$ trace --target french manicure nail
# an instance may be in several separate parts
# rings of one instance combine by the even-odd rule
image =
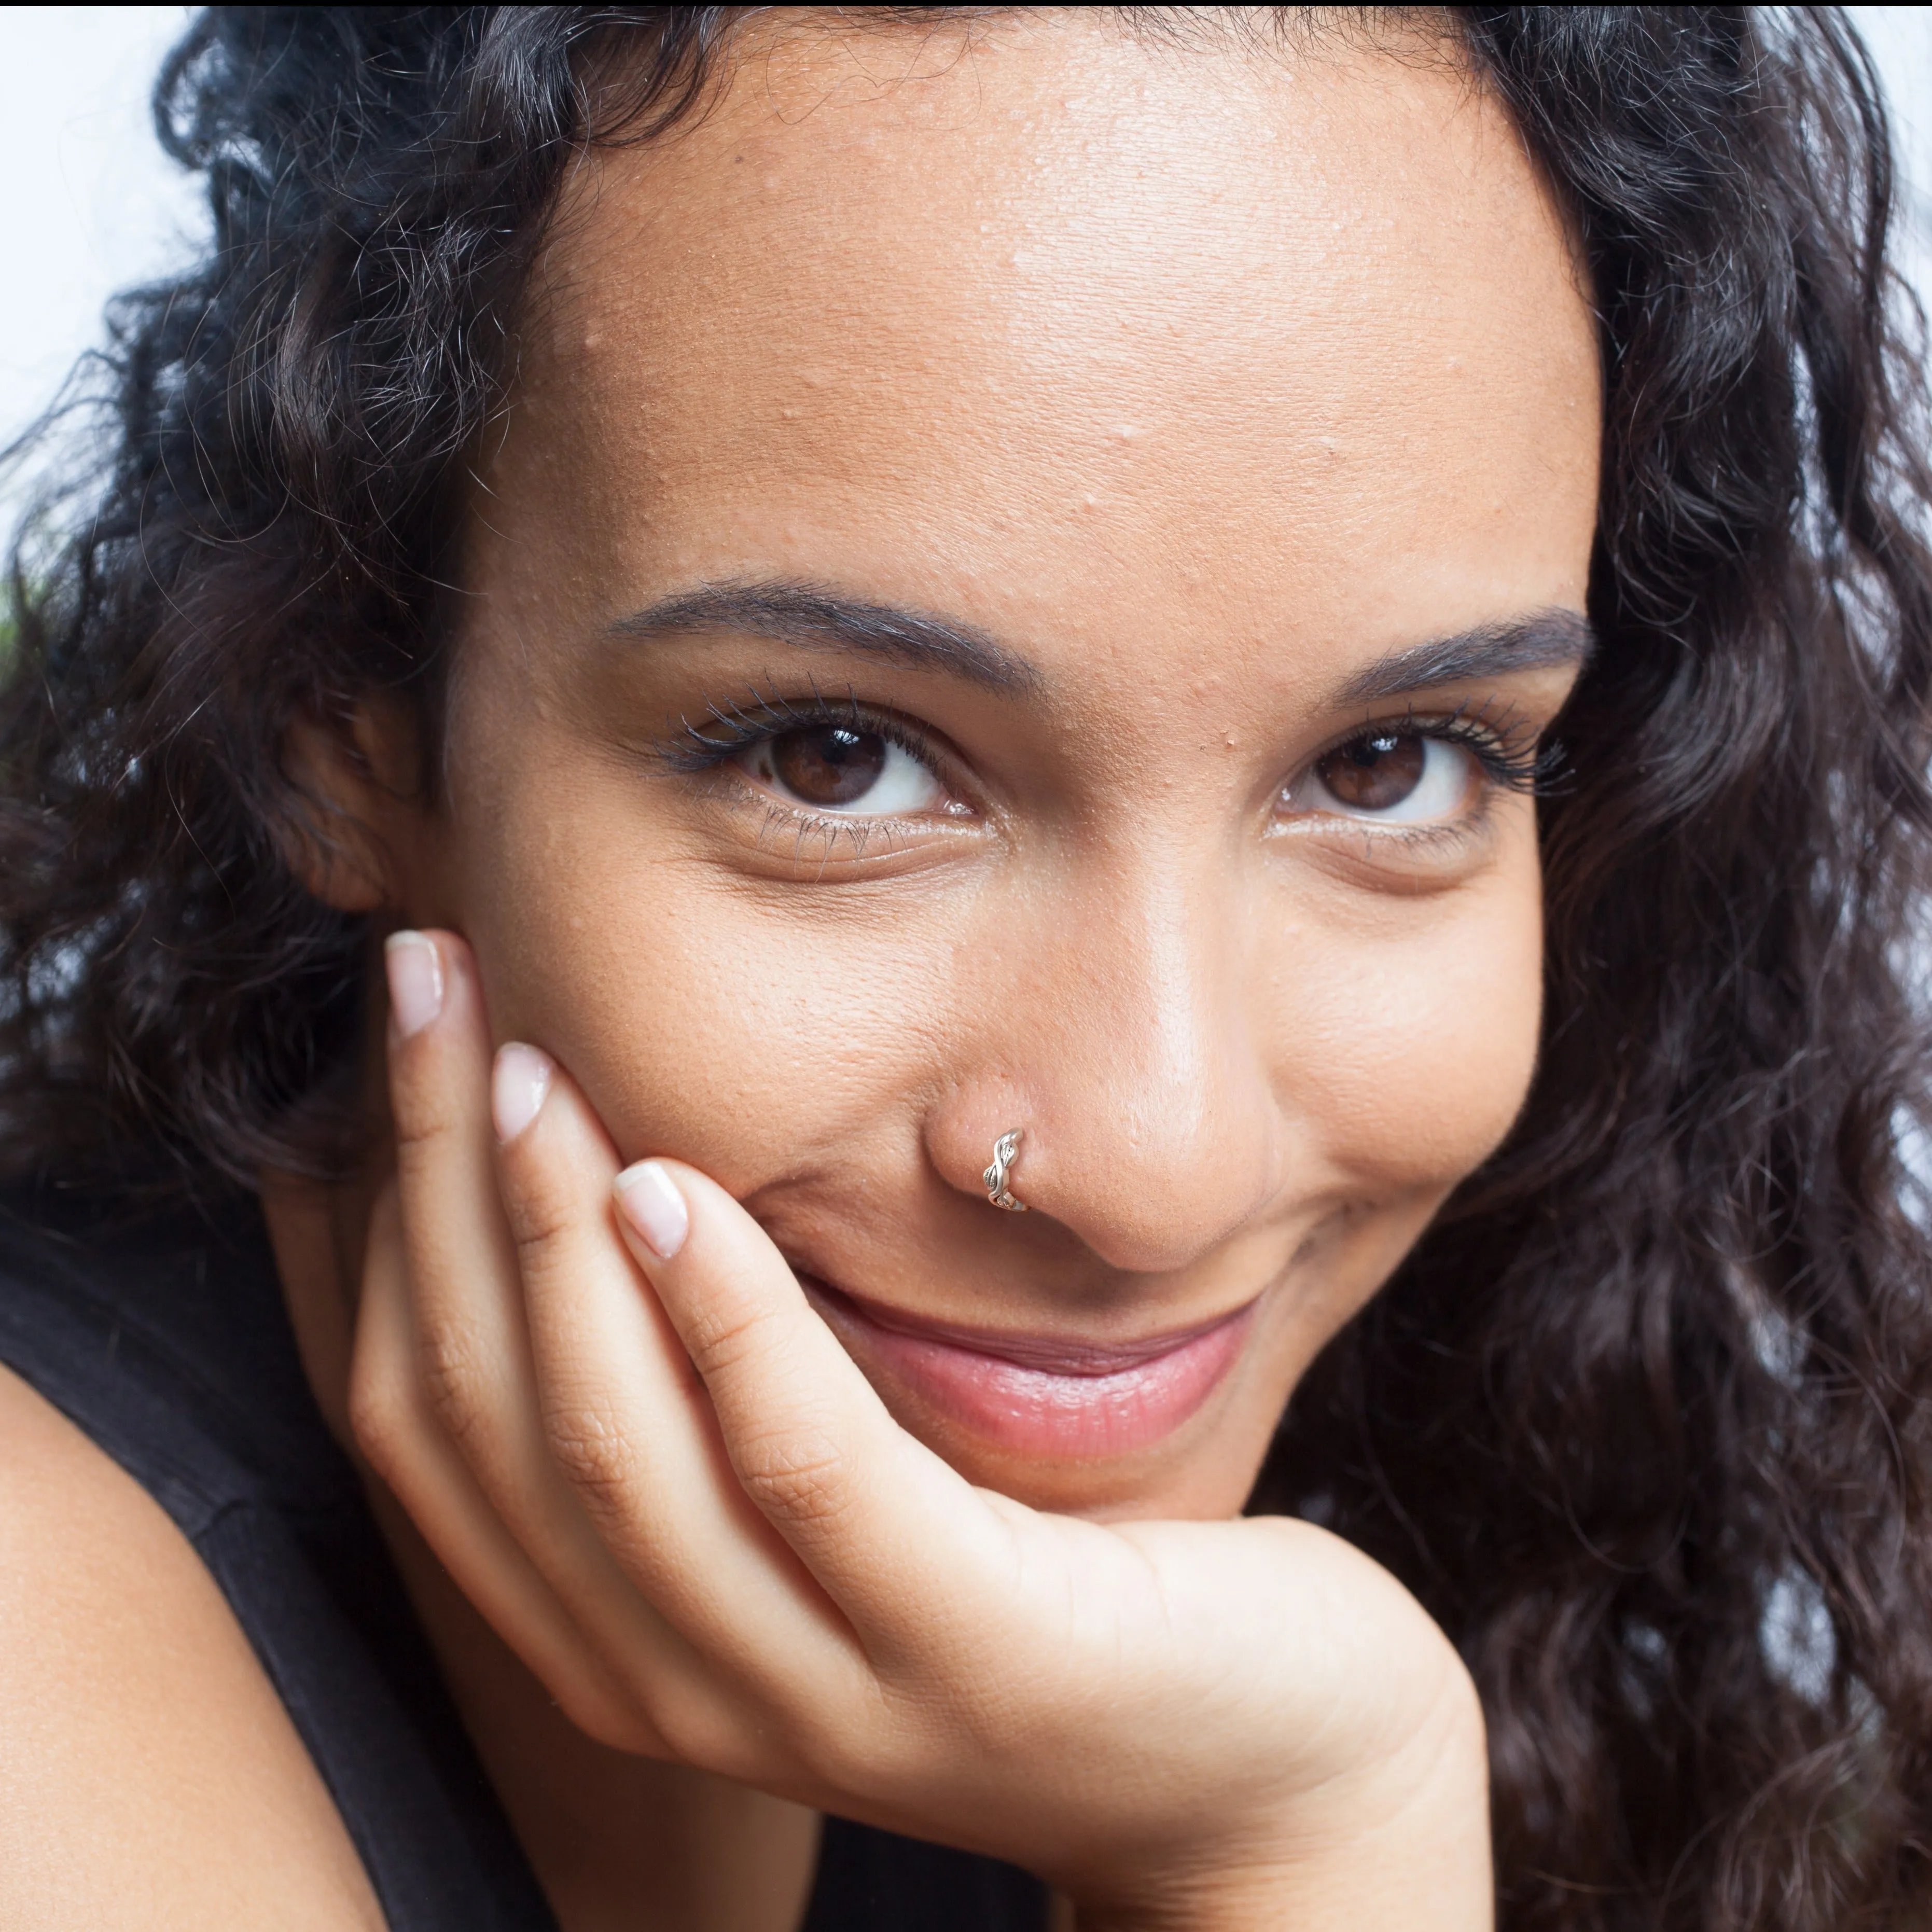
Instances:
[[[506,1144],[516,1138],[534,1120],[542,1108],[551,1080],[552,1062],[537,1048],[519,1043],[510,1043],[500,1048],[496,1058],[492,1085],[493,1114],[499,1142]]]
[[[434,942],[422,932],[404,930],[390,934],[385,943],[386,966],[392,1012],[399,1036],[406,1040],[436,1019],[443,1004],[444,988],[440,955]]]
[[[657,1160],[644,1160],[619,1174],[614,1185],[620,1208],[644,1242],[660,1260],[670,1260],[682,1246],[689,1230],[689,1215],[686,1202],[666,1168]]]

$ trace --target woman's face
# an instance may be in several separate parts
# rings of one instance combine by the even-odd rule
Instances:
[[[1508,120],[1448,58],[1318,38],[1299,51],[1137,44],[1094,16],[1052,14],[917,33],[784,21],[756,30],[716,108],[670,138],[585,164],[536,274],[519,394],[476,497],[441,804],[396,844],[404,915],[463,930],[477,950],[497,1034],[543,1046],[580,1082],[626,1158],[671,1153],[712,1173],[762,1221],[899,1420],[974,1480],[1037,1504],[1096,1514],[1214,1515],[1239,1509],[1294,1382],[1512,1124],[1531,1079],[1539,1017],[1540,878],[1526,767],[1577,671],[1598,455],[1595,341],[1559,218]],[[1014,1127],[1016,1214],[989,1204],[982,1173]]]

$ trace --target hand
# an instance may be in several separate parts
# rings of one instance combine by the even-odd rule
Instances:
[[[442,996],[433,1017],[390,1044],[398,1174],[371,1227],[351,1399],[358,1441],[463,1588],[584,1730],[618,1748],[674,1759],[841,1814],[1006,1858],[1062,1888],[1090,1927],[1486,1926],[1491,1914],[1482,1723],[1469,1678],[1437,1627],[1390,1576],[1338,1538],[1292,1520],[1098,1524],[1040,1513],[970,1484],[892,1420],[755,1222],[703,1174],[668,1159],[627,1172],[568,1076],[528,1048],[506,1047],[498,1065],[501,1145],[492,1130],[490,1040],[472,962],[461,940],[435,934]]]

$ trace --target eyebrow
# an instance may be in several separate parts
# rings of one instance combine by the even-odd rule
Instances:
[[[614,633],[638,638],[730,630],[760,636],[809,650],[857,650],[958,678],[1003,694],[1016,695],[1039,688],[1043,680],[1036,667],[974,626],[917,610],[845,597],[811,584],[774,581],[704,585],[668,597],[614,623]],[[1484,626],[1385,656],[1356,670],[1336,693],[1336,704],[1348,705],[1522,670],[1588,665],[1597,646],[1588,618],[1573,610],[1552,608]]]
[[[810,650],[857,650],[958,678],[1005,695],[1036,689],[1042,682],[1037,668],[975,627],[916,610],[846,598],[809,584],[762,583],[704,586],[676,594],[619,621],[612,628],[620,635],[642,638],[728,629],[758,635]]]
[[[1339,704],[1358,704],[1459,682],[1529,670],[1587,666],[1596,651],[1595,632],[1588,618],[1578,612],[1553,608],[1484,626],[1384,656],[1354,673],[1336,694]]]

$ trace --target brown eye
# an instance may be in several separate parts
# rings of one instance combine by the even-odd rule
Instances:
[[[893,739],[855,722],[806,725],[760,741],[740,757],[741,768],[794,804],[819,812],[860,816],[890,816],[926,811],[941,800],[943,790],[928,764]]]
[[[1320,782],[1336,802],[1354,811],[1388,812],[1408,799],[1422,782],[1428,764],[1429,741],[1418,734],[1378,732],[1349,742],[1320,760],[1314,770]]]
[[[1298,814],[1409,826],[1450,821],[1467,812],[1480,788],[1480,762],[1468,747],[1430,732],[1388,727],[1370,729],[1319,758],[1284,794],[1284,803]]]
[[[774,776],[798,800],[815,806],[835,808],[855,803],[874,787],[885,768],[889,747],[881,736],[836,724],[788,733],[772,741],[770,752]]]

